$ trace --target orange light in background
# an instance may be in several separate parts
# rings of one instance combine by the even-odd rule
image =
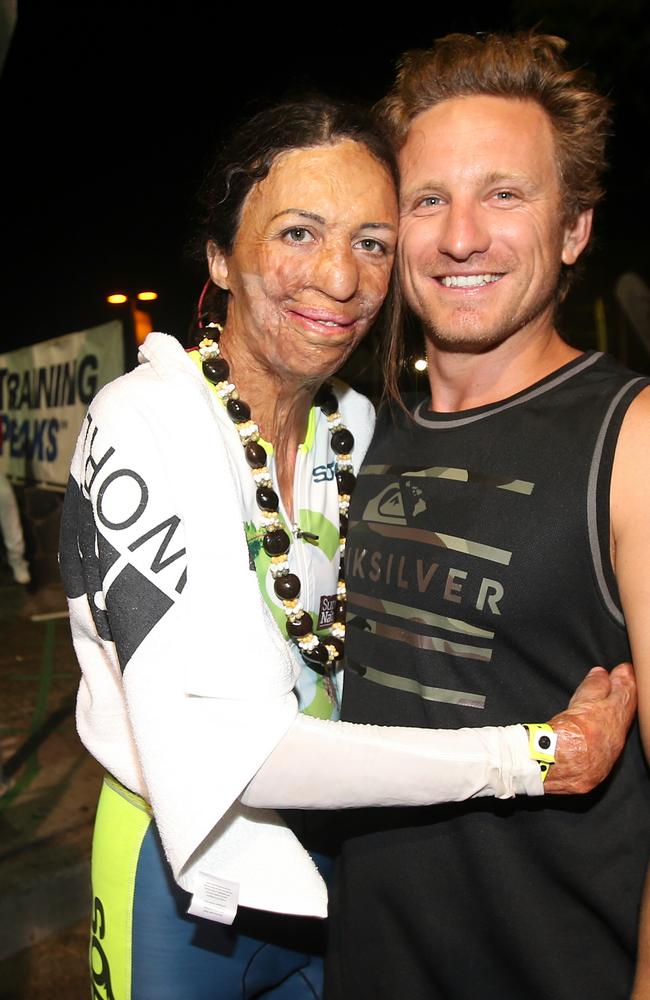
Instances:
[[[415,360],[414,365],[415,370],[419,372],[423,372],[423,371],[427,370],[428,365],[426,359],[420,358]]]
[[[136,294],[135,298],[122,293],[115,293],[108,295],[106,301],[111,304],[118,305],[129,303],[134,335],[136,343],[139,347],[146,337],[154,328],[151,315],[136,303],[136,299],[140,301],[156,301],[159,293],[149,290],[145,290]]]
[[[154,328],[151,315],[143,309],[137,308],[133,308],[132,314],[133,318],[135,339],[138,346],[141,346],[147,336]]]

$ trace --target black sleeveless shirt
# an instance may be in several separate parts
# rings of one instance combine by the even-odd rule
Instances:
[[[357,722],[451,728],[545,720],[566,706],[569,696],[594,663],[610,667],[631,656],[609,553],[609,486],[616,440],[626,409],[646,383],[608,357],[589,352],[507,401],[461,413],[436,414],[419,405],[411,418],[384,413],[356,485],[346,559],[348,618],[343,718]],[[639,905],[650,842],[650,785],[637,731],[633,731],[622,760],[606,783],[587,797],[558,797],[500,802],[486,799],[429,809],[363,811],[352,817],[333,906],[336,916],[328,997],[476,1000],[619,1000],[629,996],[633,973]]]

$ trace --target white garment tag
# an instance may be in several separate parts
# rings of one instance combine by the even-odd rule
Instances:
[[[238,907],[239,884],[216,878],[208,873],[199,871],[200,883],[199,887],[192,897],[187,913],[217,922],[229,925],[233,923]]]

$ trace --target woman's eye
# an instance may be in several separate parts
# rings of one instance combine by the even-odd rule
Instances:
[[[288,242],[299,243],[307,243],[313,241],[313,236],[309,230],[303,227],[293,227],[284,231],[282,235]]]
[[[373,238],[363,238],[355,245],[366,252],[379,255],[382,255],[386,253],[386,249],[384,244],[378,240]]]

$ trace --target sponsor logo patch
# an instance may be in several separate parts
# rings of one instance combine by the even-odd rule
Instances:
[[[325,595],[321,597],[317,629],[321,629],[326,628],[332,625],[334,618],[337,601],[336,595]]]

